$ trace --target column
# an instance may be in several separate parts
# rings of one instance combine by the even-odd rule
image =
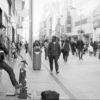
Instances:
[[[33,0],[29,0],[29,8],[30,6],[29,11],[29,52],[32,60],[33,56]]]

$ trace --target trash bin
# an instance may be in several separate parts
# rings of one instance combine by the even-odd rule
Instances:
[[[39,46],[37,46],[33,48],[33,69],[36,70],[40,70],[41,68],[41,50]]]

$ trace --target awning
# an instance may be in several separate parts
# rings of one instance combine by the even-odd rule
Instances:
[[[0,29],[5,28],[6,28],[4,25],[0,24]]]

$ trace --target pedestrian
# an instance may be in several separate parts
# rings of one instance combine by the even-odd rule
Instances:
[[[66,39],[63,44],[62,48],[63,58],[66,63],[69,55],[69,52],[70,44],[68,39]]]
[[[56,37],[57,36],[53,36],[52,39],[53,40],[49,43],[48,48],[48,54],[50,67],[51,73],[53,70],[53,59],[55,63],[55,68],[57,75],[59,73],[59,69],[58,60],[60,56],[60,44],[57,42]]]
[[[72,55],[75,55],[76,51],[76,45],[75,41],[71,41],[70,45],[71,43],[71,47]]]
[[[94,41],[93,46],[93,50],[94,56],[96,56],[97,48],[97,43],[98,42]]]
[[[20,54],[20,48],[21,50],[20,46],[20,43],[18,41],[16,44],[16,50],[17,54]]]
[[[44,47],[45,57],[45,61],[48,57],[48,40],[45,40],[44,43]]]
[[[98,44],[98,48],[99,56],[98,58],[100,59],[100,41]]]
[[[12,42],[12,57],[14,61],[17,57],[16,50],[15,42]]]
[[[29,52],[28,51],[28,44],[29,43],[25,42],[25,53]]]
[[[8,53],[8,49],[5,47],[4,42],[3,44],[0,38],[0,69],[1,69],[5,70],[8,74],[12,83],[12,84],[15,88],[15,95],[18,94],[18,90],[20,87],[20,86],[17,81],[15,77],[15,75],[13,69],[4,61],[5,55],[9,54]]]
[[[83,43],[82,38],[81,36],[77,42],[77,46],[79,58],[81,61],[83,58],[83,54],[84,50],[83,52],[84,48],[84,41]]]

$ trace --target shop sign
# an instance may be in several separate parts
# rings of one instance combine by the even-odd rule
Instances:
[[[100,19],[95,19],[97,20],[94,20],[93,24],[94,28],[99,28],[100,26]]]
[[[75,21],[75,26],[79,26],[87,23],[87,18],[80,20],[76,22]]]

